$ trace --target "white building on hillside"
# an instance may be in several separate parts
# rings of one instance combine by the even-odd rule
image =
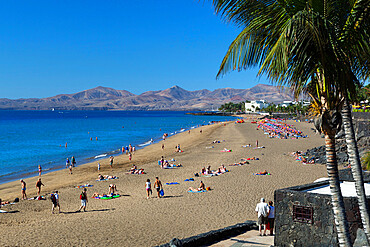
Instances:
[[[265,108],[269,106],[269,104],[264,101],[266,100],[258,100],[256,101],[252,101],[249,103],[245,103],[245,108],[246,112],[256,112],[257,107],[258,108],[260,109]]]

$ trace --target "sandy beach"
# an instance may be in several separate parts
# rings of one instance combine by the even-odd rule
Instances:
[[[166,243],[174,237],[183,238],[249,220],[256,220],[255,206],[263,196],[268,200],[273,200],[273,192],[277,189],[311,182],[318,178],[327,176],[325,166],[316,164],[304,165],[296,161],[288,153],[323,145],[325,141],[312,131],[313,125],[303,122],[288,121],[310,137],[303,139],[270,139],[261,130],[257,131],[256,125],[249,122],[241,124],[230,123],[205,126],[193,130],[175,135],[162,142],[148,146],[135,152],[131,162],[126,154],[115,157],[114,168],[110,169],[108,159],[100,161],[101,169],[98,173],[96,162],[79,166],[73,170],[73,175],[69,175],[67,169],[42,175],[43,186],[41,195],[45,195],[58,188],[60,194],[61,214],[51,214],[51,203],[49,199],[40,201],[26,200],[16,204],[1,208],[12,213],[0,213],[0,246],[150,246]],[[0,185],[0,198],[13,201],[15,197],[21,197],[21,186],[19,181]],[[154,190],[150,199],[146,199],[145,182],[149,178],[153,185],[156,175],[162,181],[165,193],[164,198],[156,199]],[[217,169],[222,163],[231,171],[219,176],[209,177],[194,177],[194,172],[200,172],[202,167],[210,165],[213,170]],[[110,182],[116,184],[121,197],[113,200],[101,200],[90,198],[94,192],[107,193]],[[86,183],[93,184],[88,190],[89,200],[86,212],[76,212],[80,205],[79,196],[82,190],[73,187]],[[168,160],[175,159],[177,164],[181,163],[183,167],[171,169],[161,169],[158,162],[162,155]],[[187,193],[188,186],[197,187],[201,180],[213,190],[203,193]],[[38,177],[26,179],[28,197],[36,195],[35,183]],[[133,163],[148,173],[141,175],[130,175],[125,173]],[[118,176],[118,180],[104,181],[95,181],[99,173]],[[256,157],[260,160],[251,160],[248,164],[241,166],[228,166],[244,158]],[[256,140],[265,148],[257,149],[241,147],[249,143],[255,146]],[[176,144],[181,144],[183,153],[174,153]],[[266,170],[272,174],[265,176],[251,175]],[[178,185],[164,185],[168,182],[178,182]],[[231,149],[233,152],[221,152],[224,148]],[[183,181],[192,177],[194,182]],[[166,149],[160,149],[163,142]],[[221,143],[211,143],[219,139]]]

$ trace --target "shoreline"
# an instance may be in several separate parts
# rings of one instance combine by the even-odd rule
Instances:
[[[109,157],[110,155],[114,156],[115,161],[114,163],[114,167],[118,167],[118,171],[129,167],[133,164],[141,160],[137,161],[134,159],[136,154],[139,153],[140,154],[150,147],[156,146],[155,147],[159,146],[162,142],[159,138],[158,141],[143,147],[138,147],[134,153],[132,162],[127,161],[123,161],[123,159],[127,159],[128,156],[126,154],[119,151],[114,154],[109,153],[104,157],[96,159],[93,157],[89,157],[92,159],[80,164],[73,168],[73,171],[82,169],[83,170],[93,170],[97,167],[97,163],[100,163],[102,167],[100,172],[104,172],[103,167],[109,166]],[[19,179],[24,179],[27,183],[27,193],[28,193],[30,185],[34,184],[40,176],[36,175],[39,171],[35,171],[35,172],[24,176],[20,176],[16,178],[11,181],[5,181],[0,183],[0,192],[4,192],[0,196],[0,198],[4,201],[8,200],[13,201],[16,197],[20,198],[20,193],[18,192],[9,192],[13,191],[12,187],[17,187],[16,191],[20,191]],[[197,127],[193,126],[180,132],[176,131],[170,134],[166,139],[166,141],[169,140],[173,141],[179,139],[179,135],[185,134],[188,130],[195,131],[201,128],[206,129],[212,126],[217,126],[221,124],[227,123],[231,123],[234,121],[227,121],[223,122],[215,123]],[[42,172],[41,179],[47,178],[47,182],[53,179],[51,178],[60,176],[60,173],[64,171],[68,176],[68,169],[61,165],[57,167],[59,168],[51,169],[47,172]],[[43,188],[43,192],[51,193],[53,191],[63,187],[68,186],[77,182],[77,181],[82,182],[82,179],[73,179],[70,183],[65,183],[61,186],[54,186],[51,188]],[[86,179],[92,179],[91,172],[87,177]],[[31,192],[37,191],[31,187]],[[15,193],[19,194],[18,196],[15,196]],[[158,158],[159,160],[161,155],[159,155]],[[117,158],[119,163],[117,165]],[[185,148],[188,146],[184,146]]]
[[[94,155],[83,156],[74,168],[74,169],[83,165],[88,164],[93,162],[97,162],[101,161],[105,159],[109,159],[109,156],[113,156],[116,157],[122,155],[121,148],[108,151],[101,151]],[[0,176],[1,182],[0,180],[0,185],[6,183],[18,181],[20,179],[28,179],[33,177],[37,177],[38,171],[36,168],[35,171],[22,172],[22,173],[17,172],[13,172],[6,174]],[[142,143],[132,143],[132,146],[135,146],[137,151],[142,149],[148,146],[158,143],[162,141],[162,137],[154,137],[153,142],[146,145],[145,144],[149,142],[152,137],[148,137],[149,141]],[[181,129],[175,130],[169,134],[168,138],[183,132],[194,129],[204,126],[216,124],[215,123],[209,124],[203,125],[200,124]],[[48,173],[57,171],[65,169],[64,164],[60,163],[56,163],[52,167],[45,169],[43,168],[42,172],[43,175]],[[41,164],[44,168],[45,164]]]

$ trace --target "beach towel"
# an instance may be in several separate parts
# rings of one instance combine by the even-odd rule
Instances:
[[[242,163],[237,163],[233,164],[229,164],[229,166],[241,166],[245,164]]]
[[[0,210],[0,213],[8,213],[8,212],[4,210]]]
[[[118,198],[121,196],[118,194],[111,196],[106,196],[92,197],[96,199],[109,200],[117,198]]]
[[[214,174],[211,174],[207,175],[201,175],[201,177],[208,177],[217,176]]]
[[[183,181],[194,181],[194,178],[188,178],[190,179],[186,179]]]
[[[81,185],[74,187],[76,188],[80,188],[93,187],[93,185],[87,184],[85,185]]]
[[[221,150],[221,152],[232,152],[232,150],[230,150],[224,149],[226,150]]]
[[[166,185],[177,185],[181,183],[176,182],[169,182],[171,183],[166,183]]]
[[[272,175],[270,173],[264,174],[251,173],[253,174],[251,175]]]
[[[197,191],[199,190],[195,191],[190,190],[186,192],[195,193],[200,193],[207,192],[207,190],[203,190]]]

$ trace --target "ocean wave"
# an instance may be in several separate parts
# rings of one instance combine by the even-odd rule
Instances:
[[[98,155],[94,157],[94,159],[103,158],[101,157],[105,157],[109,154],[100,154],[102,155]]]
[[[137,145],[140,147],[141,147],[149,145],[153,142],[152,141],[148,141],[142,144]]]

